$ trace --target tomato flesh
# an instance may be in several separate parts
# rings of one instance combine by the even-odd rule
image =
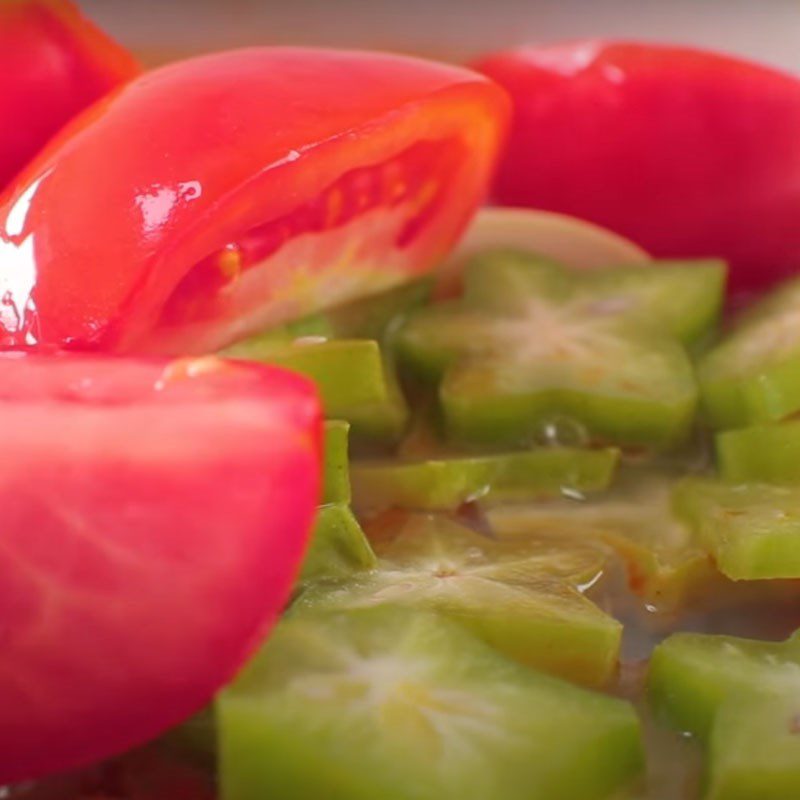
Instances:
[[[507,89],[514,104],[514,123],[492,193],[499,202],[571,214],[605,226],[634,240],[655,257],[723,257],[731,263],[730,284],[735,294],[761,289],[798,271],[800,257],[800,80],[772,69],[714,53],[684,48],[621,42],[581,41],[543,47],[528,47],[487,56],[476,66]]]
[[[264,305],[264,295],[274,297],[282,290],[281,278],[268,261],[283,245],[302,235],[317,235],[346,226],[371,212],[400,209],[392,246],[401,252],[410,248],[427,227],[436,221],[447,187],[464,155],[458,139],[418,142],[384,163],[349,170],[313,199],[280,218],[256,227],[201,261],[186,274],[167,300],[151,339],[156,347],[170,329],[185,323],[209,322],[224,316],[240,318],[250,310]],[[263,269],[265,280],[260,292],[246,291],[241,298],[237,293],[237,284],[245,271]],[[310,266],[304,277],[310,276],[329,270],[343,254],[334,252],[328,247],[328,258]],[[273,307],[263,323],[278,322],[287,314]],[[411,262],[409,274],[425,263]],[[344,245],[352,248],[352,236]]]
[[[13,123],[4,124],[0,133],[0,188],[4,187],[62,125],[81,110],[118,85],[136,75],[140,68],[133,57],[80,14],[76,6],[68,0],[5,0],[0,6],[0,103]]]
[[[90,762],[150,738],[203,705],[236,670],[281,611],[299,566],[318,499],[320,423],[316,393],[304,379],[280,370],[209,358],[172,362],[105,359],[75,355],[38,356],[18,353],[0,357],[0,419],[5,457],[0,465],[0,502],[5,516],[0,542],[0,784]]]
[[[508,115],[507,101],[501,90],[479,74],[451,66],[385,54],[284,48],[257,48],[211,55],[169,65],[137,79],[75,120],[28,169],[0,207],[0,293],[8,302],[0,311],[1,345],[40,344],[131,353],[200,353],[218,349],[261,328],[394,286],[433,268],[451,248],[484,195]]]

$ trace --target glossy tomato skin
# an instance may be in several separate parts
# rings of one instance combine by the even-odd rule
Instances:
[[[258,47],[179,62],[140,77],[75,120],[24,175],[0,209],[0,271],[10,294],[0,314],[5,329],[4,344],[43,343],[124,351],[205,352],[260,327],[314,311],[321,306],[385,288],[432,268],[456,239],[485,192],[509,108],[503,92],[482,76],[460,68],[386,54]],[[219,294],[221,311],[205,310],[206,317],[225,317],[224,329],[208,335],[208,319],[201,319],[190,336],[179,336],[166,325],[153,333],[178,287],[205,299],[216,287],[191,270],[254,234],[283,242],[276,252],[273,244],[263,269],[230,274],[221,255],[219,271],[229,282]],[[226,301],[226,294],[263,299],[265,306],[254,311]],[[279,240],[285,223],[289,242]],[[425,149],[439,147],[433,158]]]
[[[619,42],[583,41],[545,47],[530,47],[487,56],[475,66],[509,90],[514,107],[514,123],[492,194],[500,203],[533,207],[580,216],[629,237],[657,257],[723,256],[731,262],[733,291],[759,289],[800,269],[800,81],[774,70],[717,54],[684,48]]]
[[[12,178],[70,118],[115,87],[138,73],[140,67],[131,55],[82,15],[70,0],[4,0],[0,6],[0,101],[7,121],[0,130],[0,189]]]
[[[0,471],[0,498],[4,519],[0,539],[0,785],[88,763],[149,739],[204,705],[260,641],[286,602],[307,542],[319,494],[320,414],[315,389],[301,377],[273,368],[208,358],[166,362],[65,355],[12,354],[0,355],[0,409],[4,454]]]

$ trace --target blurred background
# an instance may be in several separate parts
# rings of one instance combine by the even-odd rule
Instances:
[[[524,42],[539,42],[590,36],[627,37],[695,44],[729,51],[800,72],[800,0],[209,0],[207,0],[81,0],[86,11],[117,38],[138,52],[147,63],[154,64],[187,54],[235,46],[284,43],[344,47],[369,47],[432,56],[460,61],[487,50]]]

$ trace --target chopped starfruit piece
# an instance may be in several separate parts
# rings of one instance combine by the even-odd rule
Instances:
[[[468,304],[475,308],[490,308],[499,313],[515,308],[525,312],[529,297],[538,295],[567,301],[574,310],[580,309],[588,317],[622,317],[635,320],[646,327],[655,327],[686,343],[702,338],[712,331],[718,319],[723,301],[726,269],[724,262],[716,260],[674,261],[655,261],[645,265],[623,266],[571,271],[553,262],[540,259],[531,254],[507,251],[487,254],[468,265],[464,295]]]
[[[569,498],[488,509],[487,514],[492,529],[501,540],[523,540],[528,537],[549,537],[557,541],[600,542],[620,557],[625,567],[631,590],[644,599],[653,610],[671,612],[683,605],[687,597],[706,584],[716,573],[705,550],[696,543],[689,527],[674,514],[672,508],[673,480],[667,471],[660,472],[640,467],[626,467],[621,470],[615,484],[609,492],[598,496]]]
[[[796,634],[784,642],[774,643],[732,637],[695,634],[675,634],[657,647],[652,659],[648,684],[651,701],[660,717],[680,730],[700,737],[707,745],[707,759],[705,800],[785,800],[800,796],[800,640]]]
[[[727,429],[780,420],[800,410],[800,279],[795,279],[776,290],[744,313],[727,336],[699,362],[698,373],[702,403],[708,420],[714,427]]]
[[[334,578],[347,576],[355,571],[369,569],[375,566],[376,559],[359,523],[352,511],[346,504],[337,503],[329,506],[323,506],[319,511],[310,546],[302,567],[300,579],[302,584],[321,578]]]
[[[729,636],[688,633],[679,633],[671,636],[656,647],[652,657],[648,677],[648,695],[657,713],[675,728],[708,740],[715,716],[723,703],[729,699],[741,700],[749,696],[769,695],[774,697],[800,699],[800,637],[796,633],[784,642],[768,642]]]
[[[294,612],[279,625],[257,658],[217,702],[220,731],[220,781],[223,800],[309,800],[571,800],[608,800],[619,797],[641,771],[642,759],[638,719],[626,701],[578,688],[510,661],[455,623],[437,615],[390,606],[346,612]]]
[[[697,392],[691,364],[679,337],[709,326],[690,319],[688,296],[713,297],[713,302],[698,303],[698,313],[710,322],[719,303],[720,289],[719,268],[675,266],[608,269],[601,274],[575,272],[524,254],[496,253],[475,259],[467,268],[464,298],[419,311],[399,331],[394,345],[403,367],[428,381],[441,379],[439,394],[446,428],[452,438],[473,443],[516,446],[537,439],[554,418],[566,417],[585,427],[591,438],[624,445],[668,448],[686,440],[693,424]],[[684,293],[681,300],[672,295],[678,285]],[[680,302],[685,316],[675,311]]]
[[[719,318],[724,298],[726,267],[724,261],[709,259],[705,260],[678,261],[662,260],[643,265],[589,270],[582,278],[584,291],[590,297],[601,297],[609,303],[617,302],[620,313],[629,313],[644,324],[661,327],[688,345],[703,339],[712,332]]]
[[[454,617],[511,658],[589,686],[606,683],[616,668],[622,626],[581,594],[580,588],[593,583],[602,572],[604,557],[596,548],[530,541],[503,545],[442,516],[414,515],[404,517],[393,526],[381,524],[381,538],[372,540],[379,559],[377,569],[357,574],[347,581],[321,582],[299,596],[296,607],[351,609],[390,603],[438,611]]]
[[[324,425],[323,497],[323,504],[341,503],[349,504],[351,500],[351,482],[349,456],[349,423],[341,420],[328,420]]]
[[[495,455],[433,459],[415,461],[355,462],[351,470],[355,508],[368,511],[396,508],[423,510],[452,510],[467,502],[480,499],[484,503],[514,502],[567,493],[584,493],[605,489],[611,481],[619,458],[619,451],[610,448],[595,450],[556,447]]]
[[[376,562],[375,556],[358,522],[350,508],[351,493],[348,466],[348,438],[349,424],[341,421],[330,421],[325,423],[325,455],[323,467],[323,505],[319,511],[311,542],[302,567],[300,579],[301,586],[319,578],[337,578],[346,576],[357,570],[372,568]]]
[[[380,345],[374,339],[328,340],[321,337],[307,337],[288,342],[277,342],[272,333],[242,341],[224,352],[228,357],[253,359],[279,365],[303,374],[314,380],[320,393],[326,417],[347,420],[351,425],[351,434],[356,441],[368,443],[397,441],[406,426],[408,410],[395,378],[394,371],[382,356]]]
[[[800,489],[762,484],[732,484],[710,478],[686,478],[676,486],[674,498],[675,511],[685,519],[694,532],[698,543],[712,555],[722,573],[734,580],[800,578]]]
[[[758,425],[718,433],[715,440],[719,471],[725,479],[737,482],[760,482],[786,484],[800,484],[800,421]]]
[[[716,715],[709,744],[705,800],[783,800],[800,797],[800,702],[798,694],[781,697],[761,696],[731,698],[721,705]]]

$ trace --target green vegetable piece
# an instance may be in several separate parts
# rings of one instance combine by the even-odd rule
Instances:
[[[224,354],[231,357],[249,358],[279,365],[306,375],[315,381],[319,390],[327,417],[348,420],[354,440],[367,443],[396,441],[405,429],[408,411],[392,370],[383,360],[379,344],[371,340],[299,340],[287,343],[275,342],[271,335],[254,337],[231,347]]]
[[[573,448],[543,448],[532,451],[498,455],[437,459],[413,462],[356,462],[351,466],[355,508],[371,511],[395,507],[420,510],[455,509],[466,501],[479,500],[488,503],[511,502],[564,493],[581,493],[605,489],[611,481],[619,459],[619,451],[614,449],[584,450]]]
[[[707,478],[687,478],[676,487],[674,499],[675,509],[693,529],[699,544],[710,552],[722,573],[735,580],[746,580],[800,577],[800,491],[785,487],[754,484],[730,484]]]
[[[792,421],[777,424],[761,425],[721,432],[716,437],[716,450],[719,469],[722,476],[728,480],[738,482],[761,482],[787,484],[800,484],[800,422]]]
[[[708,746],[708,763],[705,800],[786,800],[800,795],[800,637],[796,634],[781,643],[764,642],[733,637],[695,634],[675,634],[657,647],[652,658],[648,680],[650,698],[657,712],[678,729],[699,736]]]
[[[679,261],[661,260],[653,263],[652,267],[630,266],[588,271],[582,278],[584,291],[589,298],[598,297],[617,298],[621,313],[629,313],[643,324],[656,326],[667,331],[685,344],[689,345],[705,338],[713,331],[719,319],[724,297],[727,268],[723,261],[713,259]]]
[[[322,578],[341,578],[346,577],[359,570],[372,569],[376,563],[376,559],[360,525],[347,504],[342,502],[320,508],[309,549],[302,566],[300,581],[301,586]]]
[[[415,314],[396,336],[396,348],[401,364],[426,380],[442,379],[439,392],[446,428],[453,438],[474,443],[516,446],[539,438],[555,418],[566,417],[584,426],[591,437],[620,444],[664,448],[683,442],[691,430],[697,394],[692,367],[683,346],[676,340],[678,315],[672,312],[658,317],[659,297],[671,309],[675,300],[666,301],[678,278],[689,283],[695,280],[691,268],[614,268],[601,275],[575,273],[527,255],[497,253],[472,261],[467,269],[465,297]],[[666,277],[672,281],[662,297],[657,290]],[[693,320],[686,329],[700,329]],[[708,274],[700,267],[698,277]]]
[[[334,329],[326,315],[320,313],[287,323],[261,332],[236,343],[225,349],[222,354],[228,357],[261,360],[265,351],[272,348],[279,348],[287,346],[299,339],[316,339],[325,340],[334,338]]]
[[[655,711],[677,729],[708,740],[718,711],[728,699],[739,702],[748,697],[799,698],[800,694],[800,638],[796,633],[784,642],[765,642],[735,637],[689,633],[679,633],[671,636],[655,648],[651,661],[648,677],[648,693]]]
[[[615,552],[627,569],[629,587],[652,607],[669,612],[682,608],[692,595],[719,577],[706,551],[696,543],[691,530],[672,510],[674,481],[668,470],[626,466],[620,469],[609,492],[576,501],[567,497],[516,506],[508,505],[489,508],[487,514],[490,527],[502,541],[518,541],[533,538],[552,537],[555,541],[603,545]]]
[[[578,587],[591,584],[603,570],[604,556],[595,548],[529,541],[522,544],[502,545],[446,518],[422,515],[409,517],[391,532],[383,528],[385,538],[372,541],[380,560],[377,568],[342,582],[322,582],[297,598],[296,607],[349,610],[388,603],[441,612],[453,617],[512,659],[586,685],[606,684],[616,668],[622,626],[581,594]]]
[[[755,697],[733,698],[723,703],[716,715],[709,746],[709,764],[706,800],[783,800],[800,797],[800,700],[796,695],[791,698]]]
[[[351,482],[349,472],[349,453],[348,444],[350,424],[340,420],[326,421],[324,428],[323,498],[323,504],[340,503],[349,504],[351,500]]]
[[[317,314],[287,324],[282,328],[267,332],[264,336],[273,335],[278,340],[284,343],[289,343],[302,338],[316,337],[328,339],[334,337],[334,330],[328,318],[322,314]]]
[[[300,587],[320,578],[342,578],[358,570],[369,569],[375,566],[376,558],[357,520],[349,507],[351,495],[348,461],[348,444],[349,424],[342,421],[330,421],[325,423],[325,455],[323,469],[323,505],[320,509],[308,552],[302,566],[300,578]]]
[[[642,756],[637,717],[630,705],[621,700],[584,690],[508,661],[453,622],[434,615],[386,606],[346,613],[293,613],[279,625],[258,657],[218,701],[221,751],[220,780],[223,800],[309,800],[567,800],[602,800],[617,796],[641,770]]]
[[[599,315],[625,317],[667,333],[687,344],[708,336],[718,321],[724,296],[726,264],[719,260],[656,261],[649,266],[617,266],[571,273],[553,262],[543,261],[532,255],[507,251],[488,255],[468,265],[465,295],[468,304],[481,309],[491,308],[501,314],[513,307],[525,312],[527,297],[543,296],[567,302],[591,317]]]
[[[698,371],[702,403],[709,421],[714,427],[725,429],[781,420],[800,409],[800,278],[784,285],[758,303],[742,316],[729,335],[699,362]]]

